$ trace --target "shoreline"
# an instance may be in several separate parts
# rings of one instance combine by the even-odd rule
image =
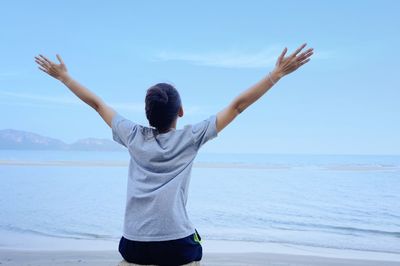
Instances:
[[[91,160],[86,161],[72,160],[0,160],[0,166],[25,166],[46,167],[50,166],[57,167],[128,167],[130,162],[126,161]],[[202,161],[193,163],[193,168],[226,168],[249,169],[281,170],[289,170],[295,168],[308,168],[311,166],[301,166],[284,164],[270,163],[272,164],[260,163],[223,162],[200,162]],[[321,165],[310,167],[319,170],[334,171],[396,171],[400,170],[400,166],[398,165],[353,164],[333,164]]]
[[[291,257],[316,257],[320,260],[355,260],[389,262],[395,262],[400,266],[400,254],[392,253],[338,249],[274,243],[241,241],[213,240],[203,238],[202,243],[204,257],[211,257],[217,260],[224,260],[224,257],[231,258],[231,255],[239,256],[238,260],[252,257],[248,254],[259,253],[262,258],[268,258],[272,256],[278,261],[282,258]],[[71,254],[76,254],[72,257],[80,258],[77,254],[82,254],[83,257],[89,256],[91,259],[95,259],[98,254],[107,253],[114,253],[119,256],[118,249],[119,239],[106,240],[100,239],[74,239],[44,236],[21,233],[10,232],[0,230],[0,253],[3,257],[8,254],[13,258],[17,258],[25,253],[40,257],[40,259],[46,258],[50,254],[58,254],[62,257]],[[4,264],[4,259],[0,258],[1,266],[9,264]],[[221,256],[217,254],[231,254],[228,256]],[[365,265],[363,264],[353,264],[356,265]],[[253,264],[256,265],[264,265],[262,264]]]
[[[399,265],[398,261],[377,260],[355,259],[331,258],[317,256],[303,255],[283,254],[260,252],[234,253],[210,253],[204,252],[203,257],[201,261],[201,265],[214,266],[226,266],[230,265],[241,266],[247,266],[251,265],[255,266],[280,265],[303,266],[318,266],[322,265],[329,266],[342,266],[346,265],[351,266],[370,266],[374,265],[387,266],[392,266]],[[122,259],[118,251],[32,251],[10,250],[0,249],[0,264],[3,266],[43,266],[66,265],[108,266],[117,266]]]
[[[74,167],[129,167],[129,161],[119,161],[97,160],[80,161],[78,160],[0,160],[0,165],[7,166],[51,166]],[[262,164],[227,162],[229,163],[221,162],[195,162],[193,167],[198,168],[234,168],[267,169],[289,169],[293,167],[287,165],[281,164]]]

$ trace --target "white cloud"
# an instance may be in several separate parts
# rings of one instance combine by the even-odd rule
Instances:
[[[231,68],[262,68],[270,66],[274,64],[282,49],[276,46],[272,46],[255,52],[246,52],[230,50],[226,51],[206,53],[190,53],[168,52],[159,52],[153,59],[157,61],[184,61],[196,65],[198,65]]]
[[[218,52],[206,52],[202,53],[190,52],[189,53],[183,52],[168,52],[164,51],[159,53],[154,56],[153,60],[158,61],[180,61],[189,63],[195,65],[230,68],[262,68],[274,66],[277,59],[283,50],[283,46],[274,45],[257,51],[249,52],[234,50],[230,50]],[[323,60],[326,59],[330,59],[334,57],[334,52],[325,50],[321,51],[318,50],[314,52],[313,59]],[[288,54],[294,51],[289,49]]]
[[[333,51],[323,50],[325,51],[320,51],[316,50],[318,51],[314,51],[314,53],[312,57],[314,59],[323,60],[330,59],[335,57],[335,55]]]
[[[10,106],[44,107],[58,106],[63,105],[76,105],[82,106],[82,104],[78,98],[71,96],[72,97],[62,96],[46,96],[38,95],[27,93],[18,93],[6,91],[0,91],[0,98],[4,104],[5,103]],[[145,113],[145,106],[144,102],[107,102],[108,105],[116,109],[130,112],[141,113]],[[190,106],[184,106],[184,110],[186,114],[191,115],[199,115],[206,114],[210,107],[202,106],[188,105]],[[14,100],[8,100],[7,98],[13,98]],[[28,100],[22,102],[20,100]]]
[[[11,79],[18,76],[18,73],[16,72],[7,71],[5,72],[0,72],[0,80],[4,80]]]
[[[62,96],[46,96],[27,93],[14,92],[4,91],[0,91],[0,96],[3,96],[25,100],[29,100],[31,105],[33,103],[38,103],[64,105],[80,105],[82,104],[78,98],[71,96],[72,97]],[[113,103],[107,103],[111,106],[116,108],[125,110],[130,111],[134,111],[141,112],[144,108],[144,103],[128,102],[115,102]]]
[[[65,104],[78,104],[78,101],[72,98],[61,96],[53,97],[55,96],[45,96],[33,94],[25,93],[18,93],[6,91],[2,91],[1,90],[0,95],[6,96],[14,98],[30,100],[44,102],[48,103]]]

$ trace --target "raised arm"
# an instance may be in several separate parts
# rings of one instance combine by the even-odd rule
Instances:
[[[274,70],[255,84],[240,94],[225,108],[217,113],[217,132],[219,132],[235,119],[238,115],[262,96],[275,84],[284,76],[296,70],[309,61],[311,56],[313,53],[313,49],[308,49],[300,54],[307,44],[303,44],[294,52],[290,56],[285,57],[288,48],[285,48],[277,60]]]
[[[110,128],[112,119],[115,114],[114,110],[103,102],[101,98],[80,84],[69,75],[67,68],[61,57],[57,54],[57,58],[60,64],[56,64],[43,55],[38,55],[40,56],[35,57],[35,62],[39,65],[39,69],[56,79],[62,82],[66,86],[78,97],[84,102],[96,110]]]

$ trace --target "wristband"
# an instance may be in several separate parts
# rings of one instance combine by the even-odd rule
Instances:
[[[268,76],[269,81],[274,85],[277,83],[273,81],[271,77],[271,71]]]

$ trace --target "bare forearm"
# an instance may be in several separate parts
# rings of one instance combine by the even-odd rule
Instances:
[[[72,78],[72,77],[68,75],[59,80],[72,91],[77,97],[97,111],[99,108],[101,102],[101,98],[82,85],[77,81]]]
[[[240,113],[245,110],[245,109],[256,101],[262,96],[281,78],[280,75],[274,72],[271,72],[271,74],[266,76],[263,78],[258,82],[243,92],[238,96],[234,99],[233,104],[239,113]]]
[[[116,113],[112,108],[102,101],[102,99],[88,89],[72,78],[69,74],[66,66],[60,55],[56,54],[57,58],[61,64],[56,64],[46,57],[42,55],[35,56],[35,62],[39,65],[39,69],[56,79],[60,81],[70,89],[77,97],[97,111],[97,112],[107,124],[110,128],[112,125],[112,120]]]
[[[271,74],[265,77],[239,95],[224,109],[217,113],[217,123],[216,121],[217,132],[219,132],[235,119],[239,114],[265,94],[270,88],[284,76],[296,70],[309,61],[311,56],[313,53],[313,49],[309,49],[299,54],[306,45],[307,44],[303,44],[294,52],[290,56],[285,57],[288,48],[285,48],[279,57]]]

